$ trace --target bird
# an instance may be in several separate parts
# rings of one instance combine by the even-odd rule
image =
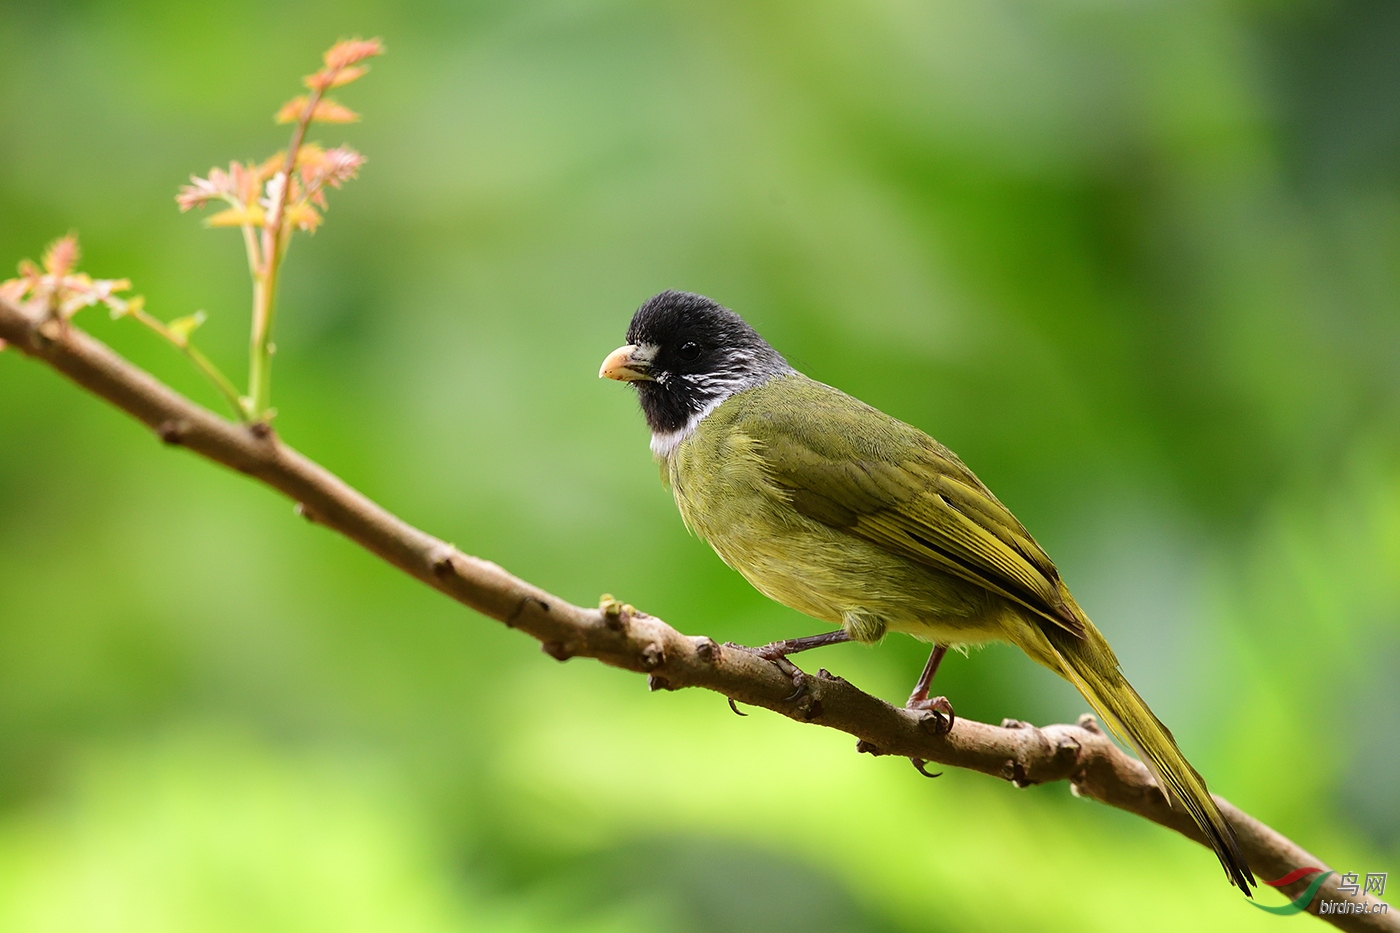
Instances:
[[[634,386],[651,436],[650,448],[686,526],[761,593],[835,629],[765,645],[757,653],[776,663],[799,651],[847,641],[874,644],[890,631],[909,634],[934,646],[906,706],[938,715],[946,730],[954,726],[954,710],[945,696],[929,697],[932,680],[946,651],[999,640],[1010,643],[1075,686],[1103,721],[1137,751],[1171,804],[1186,809],[1216,854],[1231,882],[1249,896],[1255,879],[1228,821],[1168,730],[1128,682],[1110,645],[1076,602],[1048,555],[1014,516],[953,452],[919,429],[797,371],[739,315],[702,295],[668,289],[646,300],[632,315],[624,344],[605,358],[598,375]]]

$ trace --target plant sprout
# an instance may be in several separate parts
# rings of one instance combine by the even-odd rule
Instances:
[[[214,167],[205,178],[193,176],[176,198],[182,212],[218,201],[229,206],[205,220],[208,227],[238,227],[242,231],[253,288],[252,318],[247,394],[237,399],[238,414],[247,422],[265,422],[276,413],[270,408],[270,371],[278,276],[295,229],[315,233],[327,206],[325,192],[355,178],[365,158],[347,145],[328,150],[304,140],[310,123],[347,123],[359,121],[359,115],[328,97],[325,92],[357,80],[369,70],[362,62],[383,52],[379,39],[340,41],[324,54],[324,67],[303,80],[310,92],[288,101],[276,114],[276,122],[294,124],[289,148],[259,163],[231,162],[227,172]]]
[[[231,162],[227,170],[212,168],[206,177],[191,176],[191,183],[181,188],[176,199],[181,212],[219,202],[227,206],[204,221],[208,227],[238,227],[242,232],[253,289],[247,392],[243,394],[191,341],[192,334],[207,318],[203,311],[165,322],[146,312],[142,296],[120,297],[117,293],[130,290],[129,280],[95,280],[76,269],[80,253],[76,236],[70,233],[49,245],[39,266],[27,260],[19,264],[19,277],[0,283],[0,298],[25,305],[36,313],[66,324],[79,310],[100,303],[108,308],[113,318],[130,317],[150,328],[182,352],[209,378],[244,424],[266,424],[276,413],[270,405],[270,371],[278,276],[295,230],[315,233],[327,208],[326,191],[355,178],[365,158],[347,145],[329,149],[304,139],[311,123],[343,124],[359,121],[358,114],[325,95],[328,91],[349,84],[369,71],[364,61],[383,53],[380,40],[341,40],[324,53],[322,69],[302,79],[309,92],[285,103],[274,116],[278,123],[294,125],[288,148],[261,162]]]

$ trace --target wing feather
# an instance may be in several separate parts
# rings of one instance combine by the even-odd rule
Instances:
[[[756,439],[772,482],[787,493],[794,510],[812,519],[860,537],[907,559],[972,582],[1023,606],[1070,633],[1081,637],[1085,630],[1073,606],[1066,602],[1055,565],[1020,523],[952,453],[925,434],[826,386],[806,381],[824,392],[800,414],[786,415],[769,408],[738,426]]]

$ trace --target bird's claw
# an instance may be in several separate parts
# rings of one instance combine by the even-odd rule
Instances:
[[[748,717],[747,713],[743,712],[738,708],[734,699],[732,698],[727,698],[728,704],[732,711],[737,715],[743,717]]]
[[[783,643],[775,642],[756,649],[748,649],[758,657],[773,663],[785,674],[789,677],[795,688],[792,694],[786,697],[781,701],[786,703],[795,701],[806,691],[806,675],[787,659],[787,652]]]
[[[956,716],[951,704],[945,696],[917,699],[912,697],[906,705],[907,709],[931,712],[938,722],[938,732],[945,735],[951,731],[956,720]]]
[[[806,691],[806,674],[799,669],[784,657],[780,657],[775,662],[781,671],[788,675],[794,686],[794,692],[782,700],[786,703],[795,702]]]
[[[788,653],[785,649],[787,646],[781,642],[773,642],[758,648],[750,648],[749,650],[759,657],[769,661],[776,662],[784,661]]]
[[[936,778],[941,776],[942,772],[931,773],[926,770],[927,761],[916,757],[910,757],[910,762],[919,773],[928,778]]]

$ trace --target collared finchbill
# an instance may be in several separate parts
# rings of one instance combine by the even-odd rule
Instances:
[[[607,378],[619,381],[631,382],[638,381],[652,381],[654,377],[650,374],[651,362],[655,355],[656,348],[629,344],[621,347],[611,353],[604,361],[599,372],[600,378]]]
[[[701,295],[667,290],[646,301],[632,316],[623,346],[604,362],[600,376],[633,383],[664,483],[670,487],[685,524],[765,595],[838,629],[842,634],[774,643],[761,657],[789,654],[831,639],[876,642],[888,631],[909,633],[936,645],[908,707],[921,710],[952,709],[945,698],[929,699],[929,682],[946,646],[1003,640],[1023,649],[1030,658],[1073,683],[1108,724],[1137,750],[1175,806],[1179,802],[1219,857],[1229,879],[1247,895],[1256,883],[1231,825],[1171,735],[1124,677],[1106,640],[1076,603],[1049,557],[1019,522],[953,453],[925,433],[800,373],[736,313]]]

